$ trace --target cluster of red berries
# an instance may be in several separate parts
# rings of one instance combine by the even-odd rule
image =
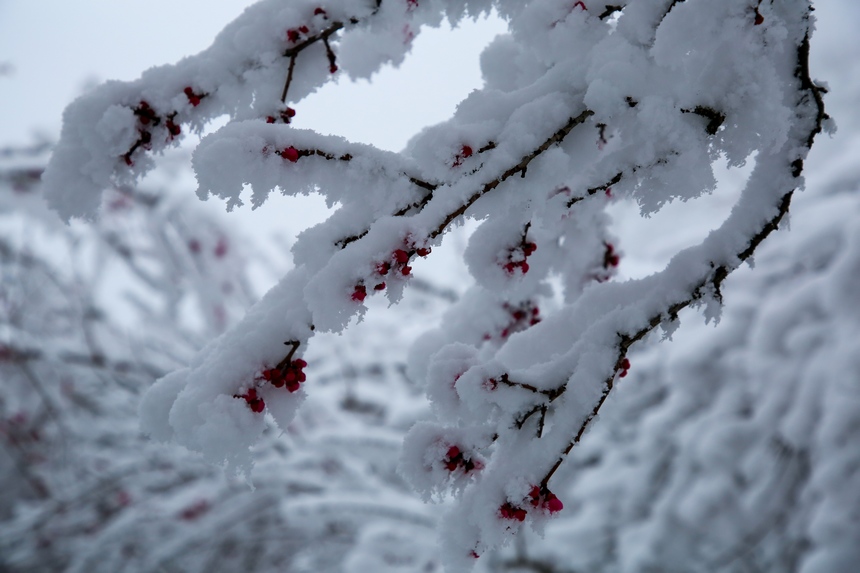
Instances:
[[[557,513],[563,509],[563,504],[559,498],[547,489],[536,485],[532,487],[527,499],[532,507],[545,509],[551,514]],[[502,518],[523,522],[527,515],[527,510],[507,502],[499,508],[499,512]]]
[[[503,307],[507,310],[512,320],[500,333],[501,338],[506,338],[512,333],[524,330],[530,326],[533,326],[541,321],[539,307],[531,301],[526,301],[517,307],[513,307],[506,302]],[[492,338],[488,335],[485,335],[485,339]]]
[[[455,155],[453,165],[452,163],[452,168],[462,165],[463,161],[473,155],[473,150],[471,146],[467,145],[463,145],[457,155]]]
[[[133,145],[130,150],[123,155],[123,159],[128,166],[133,166],[132,154],[140,147],[144,149],[151,149],[152,135],[151,128],[161,124],[162,119],[147,101],[141,100],[137,107],[132,110],[138,121],[139,138]],[[176,137],[181,134],[181,125],[175,121],[178,112],[175,111],[165,116],[165,127],[168,133],[168,141],[172,141]],[[189,86],[183,90],[190,103],[195,107],[199,105],[202,99],[209,94],[197,93]]]
[[[277,388],[286,387],[289,392],[295,392],[300,389],[300,384],[306,381],[306,375],[302,370],[307,366],[307,362],[302,359],[295,359],[283,369],[274,368],[265,370],[261,373],[261,378],[269,382]]]
[[[620,259],[619,255],[615,251],[615,247],[610,243],[604,242],[605,249],[604,253],[603,266],[606,270],[612,267],[616,267],[620,264]]]
[[[275,151],[274,153],[289,161],[293,163],[297,162],[300,155],[298,150],[294,146],[290,146],[280,151]],[[264,148],[264,152],[266,151]]]
[[[274,387],[279,388],[285,387],[291,393],[299,390],[301,383],[305,382],[306,376],[303,370],[307,365],[307,362],[302,359],[294,359],[290,364],[283,368],[274,368],[266,369],[262,371],[258,380],[264,380],[271,383]],[[257,388],[250,388],[243,394],[233,396],[236,398],[244,399],[252,411],[256,413],[262,412],[265,408],[265,402],[262,397],[258,396]]]
[[[287,39],[290,43],[298,43],[303,37],[307,37],[310,32],[310,28],[306,25],[301,25],[300,27],[288,29],[286,33]],[[316,7],[313,13],[314,16],[322,16],[323,19],[327,19],[327,13],[322,7]]]
[[[562,510],[564,505],[558,497],[547,489],[543,489],[538,486],[533,486],[529,494],[530,502],[533,507],[540,507],[548,510],[552,514]]]
[[[625,357],[622,361],[621,366],[621,370],[618,377],[622,378],[626,377],[631,366],[629,359]]]
[[[464,457],[463,453],[458,446],[451,446],[448,450],[446,458],[443,461],[444,466],[448,471],[453,472],[462,467],[465,473],[467,473],[475,469],[480,469],[481,465],[480,463]]]
[[[500,516],[505,519],[510,519],[522,522],[526,519],[527,512],[525,509],[515,506],[508,502],[507,502],[499,508]]]
[[[529,265],[527,261],[528,257],[537,250],[537,245],[532,242],[527,242],[524,240],[522,245],[510,250],[508,256],[509,261],[502,266],[508,274],[513,274],[518,267],[521,271],[525,275],[529,270]]]
[[[433,250],[429,247],[421,247],[417,248],[413,248],[408,251],[404,249],[396,249],[392,253],[389,261],[376,262],[375,271],[379,277],[386,277],[391,271],[398,272],[403,276],[409,276],[412,271],[412,267],[408,265],[410,258],[416,254],[421,257],[427,257]],[[367,295],[367,288],[364,284],[360,283],[355,286],[351,296],[352,300],[360,303],[364,301]],[[378,291],[382,291],[387,287],[386,283],[382,280],[374,285],[373,290]]]
[[[252,411],[256,413],[262,412],[266,406],[264,400],[257,395],[257,390],[254,388],[249,388],[244,394],[238,395],[234,395],[234,398],[244,399]]]
[[[145,101],[141,101],[138,106],[132,111],[138,118],[139,123],[144,126],[153,125],[158,125],[160,122],[160,118],[153,108]]]
[[[183,91],[187,98],[189,102],[194,107],[196,107],[202,102],[200,101],[209,94],[203,93],[195,93],[192,87],[188,86],[189,87],[185,87]]]
[[[296,111],[291,107],[287,106],[284,110],[280,111],[277,118],[274,116],[270,115],[266,117],[266,122],[270,124],[276,123],[276,122],[279,117],[282,122],[287,124],[291,123],[291,119],[296,115]]]

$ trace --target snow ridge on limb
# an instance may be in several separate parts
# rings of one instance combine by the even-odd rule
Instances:
[[[194,157],[201,195],[217,194],[238,205],[240,188],[250,183],[258,206],[275,186],[292,193],[317,188],[337,210],[327,222],[301,235],[295,249],[297,266],[237,326],[202,351],[188,369],[159,381],[141,408],[147,430],[218,459],[249,463],[248,449],[260,433],[262,414],[269,411],[284,428],[304,394],[303,351],[316,331],[338,331],[366,311],[365,298],[381,293],[397,303],[412,274],[412,261],[430,255],[449,229],[467,217],[482,220],[464,255],[476,285],[442,323],[417,344],[410,362],[410,375],[424,382],[440,422],[420,425],[408,439],[402,472],[428,497],[452,490],[462,497],[443,528],[449,566],[461,568],[508,539],[525,521],[538,529],[564,506],[549,488],[552,475],[595,418],[616,381],[630,370],[629,347],[688,305],[713,302],[719,308],[721,284],[779,224],[799,186],[806,153],[828,118],[807,66],[811,23],[809,2],[755,3],[748,0],[602,3],[545,1],[468,3],[480,10],[493,6],[509,20],[510,34],[494,41],[482,57],[487,87],[467,96],[452,119],[417,136],[403,154],[392,154],[287,126],[295,111],[285,101],[336,70],[338,48],[358,37],[349,57],[376,63],[393,36],[366,34],[368,30],[399,34],[416,22],[464,16],[460,1],[387,0],[320,6],[297,4],[288,18],[242,19],[243,33],[257,38],[256,27],[278,22],[288,47],[276,52],[270,65],[248,71],[235,86],[216,73],[181,92],[185,106],[203,109],[211,96],[235,121],[204,140]],[[755,154],[756,166],[730,217],[700,245],[678,253],[661,273],[637,281],[611,282],[624,252],[607,231],[606,204],[617,198],[633,198],[646,216],[674,200],[690,200],[715,189],[712,163],[721,156],[738,166]],[[155,131],[139,127],[174,121],[159,105],[135,95],[108,107],[95,96],[75,106],[108,109],[99,121],[79,125],[82,136],[65,133],[55,162],[57,175],[70,168],[64,145],[96,155],[105,169],[85,184],[138,174]],[[565,305],[547,316],[544,301],[554,277],[561,277]],[[106,134],[120,142],[112,147],[78,144]],[[109,89],[139,94],[147,79],[138,84],[117,84]],[[275,14],[278,2],[263,2],[259,13]],[[61,200],[54,203],[67,216],[77,215]],[[338,13],[361,15],[325,24]],[[81,121],[70,107],[68,126]]]

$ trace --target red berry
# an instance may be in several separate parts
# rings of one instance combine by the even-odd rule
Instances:
[[[313,15],[321,15],[325,16],[327,15],[326,12],[323,8],[319,7],[317,7],[314,11]]]
[[[298,42],[299,38],[300,38],[299,33],[297,30],[293,29],[289,29],[288,31],[287,29],[287,38],[289,42],[294,43]]]
[[[562,510],[564,506],[562,502],[555,495],[551,494],[551,493],[547,495],[547,499],[546,506],[550,513],[555,513]]]
[[[622,362],[620,367],[624,370],[628,370],[631,366],[629,359],[625,357]]]
[[[384,282],[377,284],[374,286],[374,290],[379,291],[381,291],[385,289],[386,287],[386,283]]]
[[[309,32],[309,28],[305,25],[303,25],[299,28],[299,32],[303,33],[301,34],[306,34]]]
[[[523,248],[523,249],[525,256],[529,256],[537,250],[537,247],[535,243],[529,242],[531,243],[526,243]]]
[[[169,119],[166,124],[166,126],[171,137],[177,136],[181,133],[181,129],[180,125],[176,124],[172,119]]]
[[[451,446],[447,452],[447,456],[451,459],[453,459],[460,455],[461,453],[458,447],[456,446]]]
[[[390,264],[387,262],[381,262],[383,263],[378,263],[376,266],[376,272],[381,275],[387,275],[390,269]]]
[[[286,115],[289,118],[293,118],[296,114],[296,110],[290,107],[287,107],[286,110],[282,111],[281,114],[282,116]]]
[[[195,94],[191,87],[186,87],[183,91],[186,96],[191,104],[195,107],[199,105],[201,101],[202,96]]]
[[[403,276],[409,276],[412,270],[412,267],[408,266],[404,266],[401,270],[401,272]]]
[[[267,116],[266,118],[266,122],[269,124],[274,124],[276,121],[275,117],[271,116]]]
[[[534,486],[530,492],[529,496],[531,499],[531,504],[536,507],[540,504],[540,486]]]
[[[332,75],[338,71],[338,66],[335,64],[331,64],[329,70]]]
[[[352,300],[361,303],[367,297],[366,288],[364,285],[356,285],[354,291],[351,296]]]
[[[419,256],[424,257],[428,256],[431,252],[433,250],[429,247],[425,248],[418,248],[416,252]]]
[[[465,158],[468,158],[472,156],[473,152],[472,148],[471,147],[467,145],[463,145],[461,149],[460,155]]]
[[[301,369],[307,367],[307,362],[304,360],[299,358],[292,361],[291,365],[296,368]]]
[[[764,19],[762,15],[756,10],[755,22],[754,23],[756,26],[761,25],[764,21]]]
[[[611,255],[608,260],[610,265],[614,267],[618,266],[620,262],[620,259],[618,255]]]
[[[407,263],[409,259],[409,255],[406,251],[401,249],[397,249],[392,253],[397,263],[403,264]]]
[[[295,147],[291,146],[282,151],[281,154],[282,157],[294,163],[298,161],[299,155],[298,151]]]
[[[519,263],[520,268],[522,269],[522,273],[524,274],[528,272],[530,267],[526,261],[523,261]]]
[[[449,461],[444,463],[447,470],[452,472],[456,470],[458,466],[458,463],[454,461]]]
[[[516,267],[515,263],[511,262],[505,264],[503,268],[507,271],[507,272],[512,274],[514,270]]]

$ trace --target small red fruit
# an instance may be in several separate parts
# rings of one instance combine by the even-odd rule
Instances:
[[[288,31],[287,29],[287,38],[289,42],[294,43],[298,42],[299,38],[300,38],[299,33],[297,30],[293,29],[289,29]]]
[[[401,270],[402,275],[404,276],[408,276],[411,274],[412,268],[413,267],[408,266],[404,266]]]
[[[761,25],[764,21],[764,19],[762,15],[756,9],[756,14],[754,24],[755,26]]]
[[[363,302],[367,295],[366,288],[364,285],[356,285],[354,291],[351,296],[352,300],[360,303]]]
[[[551,493],[547,493],[545,505],[551,514],[562,510],[564,506],[562,502],[555,495]]]
[[[403,264],[407,263],[409,259],[409,255],[406,251],[401,249],[396,249],[393,253],[394,258],[397,263]]]
[[[472,156],[473,152],[472,148],[471,147],[467,145],[463,145],[461,149],[460,154],[463,158],[468,158]]]
[[[425,247],[427,248],[419,248],[415,251],[419,256],[424,257],[428,256],[432,251],[433,250],[429,247]]]
[[[295,147],[291,146],[282,151],[281,154],[282,157],[294,163],[298,161],[299,155],[298,151]]]
[[[303,25],[299,28],[299,32],[303,33],[301,34],[306,34],[309,32],[309,28],[305,25]]]
[[[379,291],[381,291],[385,289],[386,287],[386,283],[384,282],[377,284],[374,286],[374,290]]]
[[[331,64],[329,70],[331,74],[333,74],[337,72],[339,68],[338,67],[336,64]]]
[[[202,96],[194,93],[193,89],[190,87],[186,87],[183,91],[188,99],[192,106],[197,107],[201,102]]]
[[[321,7],[317,7],[314,11],[313,15],[321,15],[325,17],[327,15],[326,11],[322,8]]]
[[[178,136],[181,132],[181,128],[180,125],[176,124],[172,119],[168,119],[166,126],[171,138]]]

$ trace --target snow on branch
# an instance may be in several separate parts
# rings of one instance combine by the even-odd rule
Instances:
[[[438,421],[418,424],[405,441],[401,471],[425,497],[459,495],[441,530],[448,566],[464,568],[527,522],[538,529],[564,507],[550,488],[551,478],[596,418],[615,384],[633,367],[627,353],[635,343],[691,305],[705,305],[708,318],[717,316],[723,282],[779,226],[802,179],[803,161],[816,135],[829,125],[821,95],[808,70],[812,7],[809,1],[631,2],[622,3],[486,0],[469,3],[470,14],[494,8],[508,20],[510,33],[495,40],[483,54],[485,87],[467,96],[451,120],[420,133],[402,154],[391,153],[289,126],[297,110],[287,104],[300,100],[342,67],[362,76],[386,61],[400,61],[420,24],[465,17],[461,2],[442,0],[345,0],[324,4],[267,0],[247,11],[202,55],[148,73],[135,83],[107,85],[69,107],[61,141],[44,180],[54,205],[63,216],[93,216],[101,187],[141,176],[152,163],[151,155],[176,141],[186,123],[196,130],[218,114],[230,113],[231,123],[203,139],[193,158],[201,197],[214,194],[237,206],[242,189],[250,184],[257,207],[275,187],[292,194],[318,190],[336,210],[327,222],[301,234],[294,250],[296,266],[236,326],[201,351],[189,367],[162,378],[147,395],[141,410],[144,428],[156,438],[176,441],[214,460],[246,466],[267,412],[285,429],[306,393],[304,352],[317,331],[339,331],[366,312],[365,299],[378,293],[396,304],[412,278],[414,258],[430,256],[451,228],[468,218],[482,221],[463,255],[476,284],[412,350],[409,376],[425,384]],[[722,156],[734,167],[754,160],[755,166],[730,216],[700,244],[677,253],[662,272],[640,280],[612,281],[624,253],[609,232],[605,206],[618,199],[633,199],[646,217],[673,200],[692,200],[716,188],[712,164]],[[563,284],[563,306],[543,315],[554,284]]]

